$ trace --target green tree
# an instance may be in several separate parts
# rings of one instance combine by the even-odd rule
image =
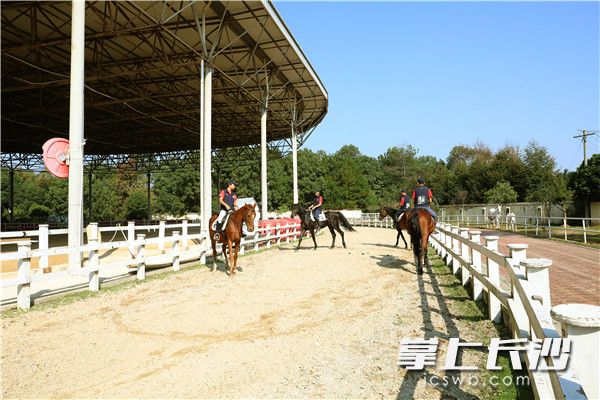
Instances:
[[[486,191],[485,196],[486,202],[491,203],[503,204],[512,203],[517,200],[517,194],[509,182],[505,181],[500,181],[490,190]]]
[[[578,200],[600,201],[600,154],[594,154],[588,161],[588,165],[586,166],[582,163],[577,169],[573,175],[569,183],[569,188],[574,191],[574,197]]]
[[[32,204],[29,209],[28,215],[30,221],[40,223],[45,223],[49,222],[49,218],[53,212],[50,208],[43,205],[36,204]]]
[[[127,198],[125,202],[125,217],[129,220],[139,220],[147,218],[147,194],[143,191],[137,190],[132,192]]]

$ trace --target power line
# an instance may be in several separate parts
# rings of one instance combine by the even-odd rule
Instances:
[[[572,137],[575,138],[582,138],[583,146],[584,166],[587,166],[587,137],[595,135],[598,131],[591,131],[587,130],[583,129],[585,130],[577,130],[583,133]]]

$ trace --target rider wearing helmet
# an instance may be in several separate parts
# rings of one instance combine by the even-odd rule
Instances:
[[[315,196],[313,201],[313,205],[310,206],[309,209],[312,210],[314,219],[318,222],[319,220],[320,215],[322,211],[323,197],[320,191],[318,190],[314,192]]]
[[[235,192],[236,186],[236,182],[232,180],[228,182],[226,188],[220,191],[219,195],[219,199],[220,209],[215,229],[215,240],[219,240],[222,229],[223,220],[228,212],[233,212],[237,207],[237,196]]]
[[[401,215],[409,209],[411,205],[411,199],[410,197],[405,190],[401,190],[401,197],[398,205],[398,209],[395,214],[395,216],[396,222],[401,216]]]
[[[412,199],[414,203],[414,208],[422,208],[427,210],[431,215],[434,219],[438,219],[436,213],[431,209],[430,205],[433,197],[431,189],[425,186],[425,182],[423,178],[417,178],[417,187],[413,190],[412,195]]]

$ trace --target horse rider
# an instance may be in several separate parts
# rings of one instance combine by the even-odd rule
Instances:
[[[235,192],[236,186],[236,182],[232,180],[227,182],[227,187],[219,192],[219,197],[220,211],[218,216],[216,225],[215,230],[215,240],[220,240],[220,235],[222,232],[223,225],[223,220],[228,213],[233,211],[238,208],[237,201],[237,196]]]
[[[435,212],[431,209],[430,205],[433,197],[432,192],[425,184],[425,180],[422,178],[417,178],[417,187],[413,190],[412,195],[412,199],[414,203],[414,208],[422,208],[426,210],[430,213],[434,220],[436,220],[437,216]]]
[[[312,210],[313,216],[316,222],[320,221],[319,220],[320,215],[322,211],[323,197],[318,189],[315,193],[314,193],[315,195],[315,199],[314,197],[313,203],[314,204],[309,207],[309,210]]]
[[[401,218],[402,214],[408,210],[410,208],[411,204],[411,199],[410,197],[405,190],[401,190],[401,197],[398,205],[398,209],[395,214],[395,220],[397,221]]]

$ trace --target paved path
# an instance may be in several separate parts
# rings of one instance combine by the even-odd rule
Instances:
[[[535,238],[507,232],[490,230],[482,230],[482,235],[494,235],[499,236],[499,250],[505,254],[510,254],[506,245],[510,243],[521,243],[528,244],[527,258],[549,258],[554,262],[550,270],[551,299],[553,305],[568,303],[586,303],[600,306],[600,249],[592,248],[570,243],[563,243],[551,240]]]

